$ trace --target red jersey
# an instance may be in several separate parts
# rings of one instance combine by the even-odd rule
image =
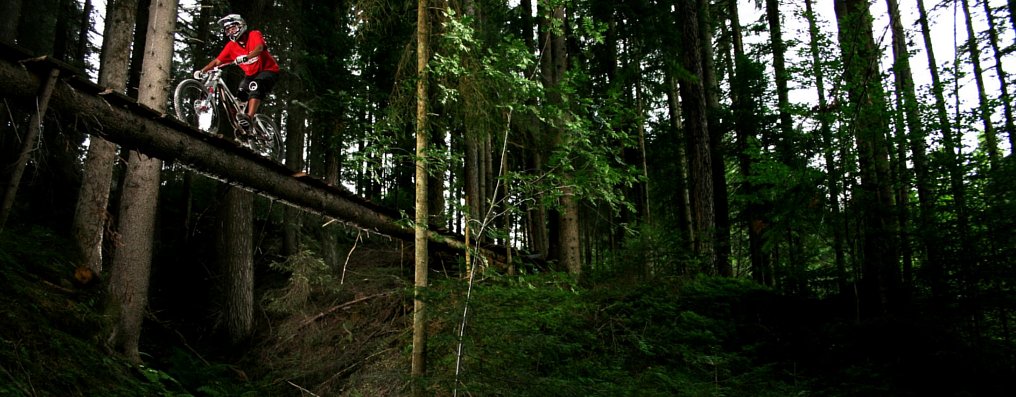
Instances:
[[[266,45],[263,36],[259,30],[251,30],[241,38],[246,41],[228,41],[222,51],[217,57],[220,62],[229,63],[235,60],[238,56],[247,54],[256,48],[260,45]],[[280,68],[276,61],[268,51],[266,46],[264,50],[257,56],[250,59],[243,63],[238,65],[244,72],[246,76],[253,76],[260,72],[265,71],[279,72]]]

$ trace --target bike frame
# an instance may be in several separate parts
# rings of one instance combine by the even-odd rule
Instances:
[[[212,101],[211,105],[213,108],[221,105],[222,109],[226,110],[226,117],[235,130],[239,130],[236,120],[236,115],[240,112],[246,112],[247,102],[240,103],[236,97],[229,89],[222,78],[224,67],[231,65],[231,63],[218,66],[209,71],[202,82],[211,95]]]
[[[240,128],[236,115],[240,112],[247,113],[247,101],[240,101],[228,87],[222,77],[223,69],[231,64],[224,64],[211,69],[199,78],[185,80],[179,83],[174,93],[174,105],[180,119],[205,132],[213,134],[221,134],[220,127],[224,128],[221,118],[226,118],[236,134],[225,134],[240,144],[260,154],[274,158],[283,153],[282,138],[275,123],[266,116],[259,114],[251,118],[252,126],[248,129]],[[181,94],[187,91],[191,94]],[[192,97],[187,96],[192,94],[197,94]]]

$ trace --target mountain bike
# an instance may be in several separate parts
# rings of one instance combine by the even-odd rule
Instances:
[[[236,140],[242,145],[261,155],[279,162],[284,156],[284,148],[281,136],[274,122],[268,117],[262,114],[256,114],[252,120],[248,129],[241,128],[236,119],[237,114],[246,112],[247,102],[238,100],[225,83],[222,77],[224,67],[233,63],[218,66],[208,71],[202,79],[187,79],[180,82],[175,89],[173,102],[177,117],[183,122],[209,134],[218,135],[219,121],[220,116],[224,115],[236,132]]]

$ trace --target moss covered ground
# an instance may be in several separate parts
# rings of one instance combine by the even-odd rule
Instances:
[[[942,318],[918,313],[905,318],[884,318],[861,321],[849,316],[849,302],[785,296],[747,281],[707,277],[638,279],[582,285],[559,273],[537,273],[509,277],[491,272],[477,278],[470,289],[468,280],[435,269],[432,288],[424,295],[430,307],[427,379],[422,380],[429,396],[847,396],[1002,395],[1015,389],[1011,342],[999,340],[967,340],[964,331],[950,326]],[[363,245],[355,250],[343,273],[327,269],[310,252],[271,266],[277,280],[258,290],[257,333],[247,345],[224,349],[212,339],[200,340],[186,322],[152,313],[146,321],[141,349],[146,366],[134,366],[105,351],[102,281],[82,285],[74,279],[75,264],[68,240],[38,227],[0,235],[0,396],[372,396],[408,394],[412,297],[404,246]],[[457,267],[453,261],[442,264],[444,269]]]

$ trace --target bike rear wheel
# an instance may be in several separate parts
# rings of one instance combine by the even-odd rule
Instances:
[[[202,82],[194,79],[187,79],[178,84],[175,90],[173,103],[177,117],[185,123],[208,133],[216,133],[218,126],[218,110],[207,89]]]
[[[278,162],[282,161],[285,155],[282,137],[272,119],[267,116],[258,113],[254,118],[252,127],[253,127],[250,138],[248,142],[248,146],[257,153]]]

